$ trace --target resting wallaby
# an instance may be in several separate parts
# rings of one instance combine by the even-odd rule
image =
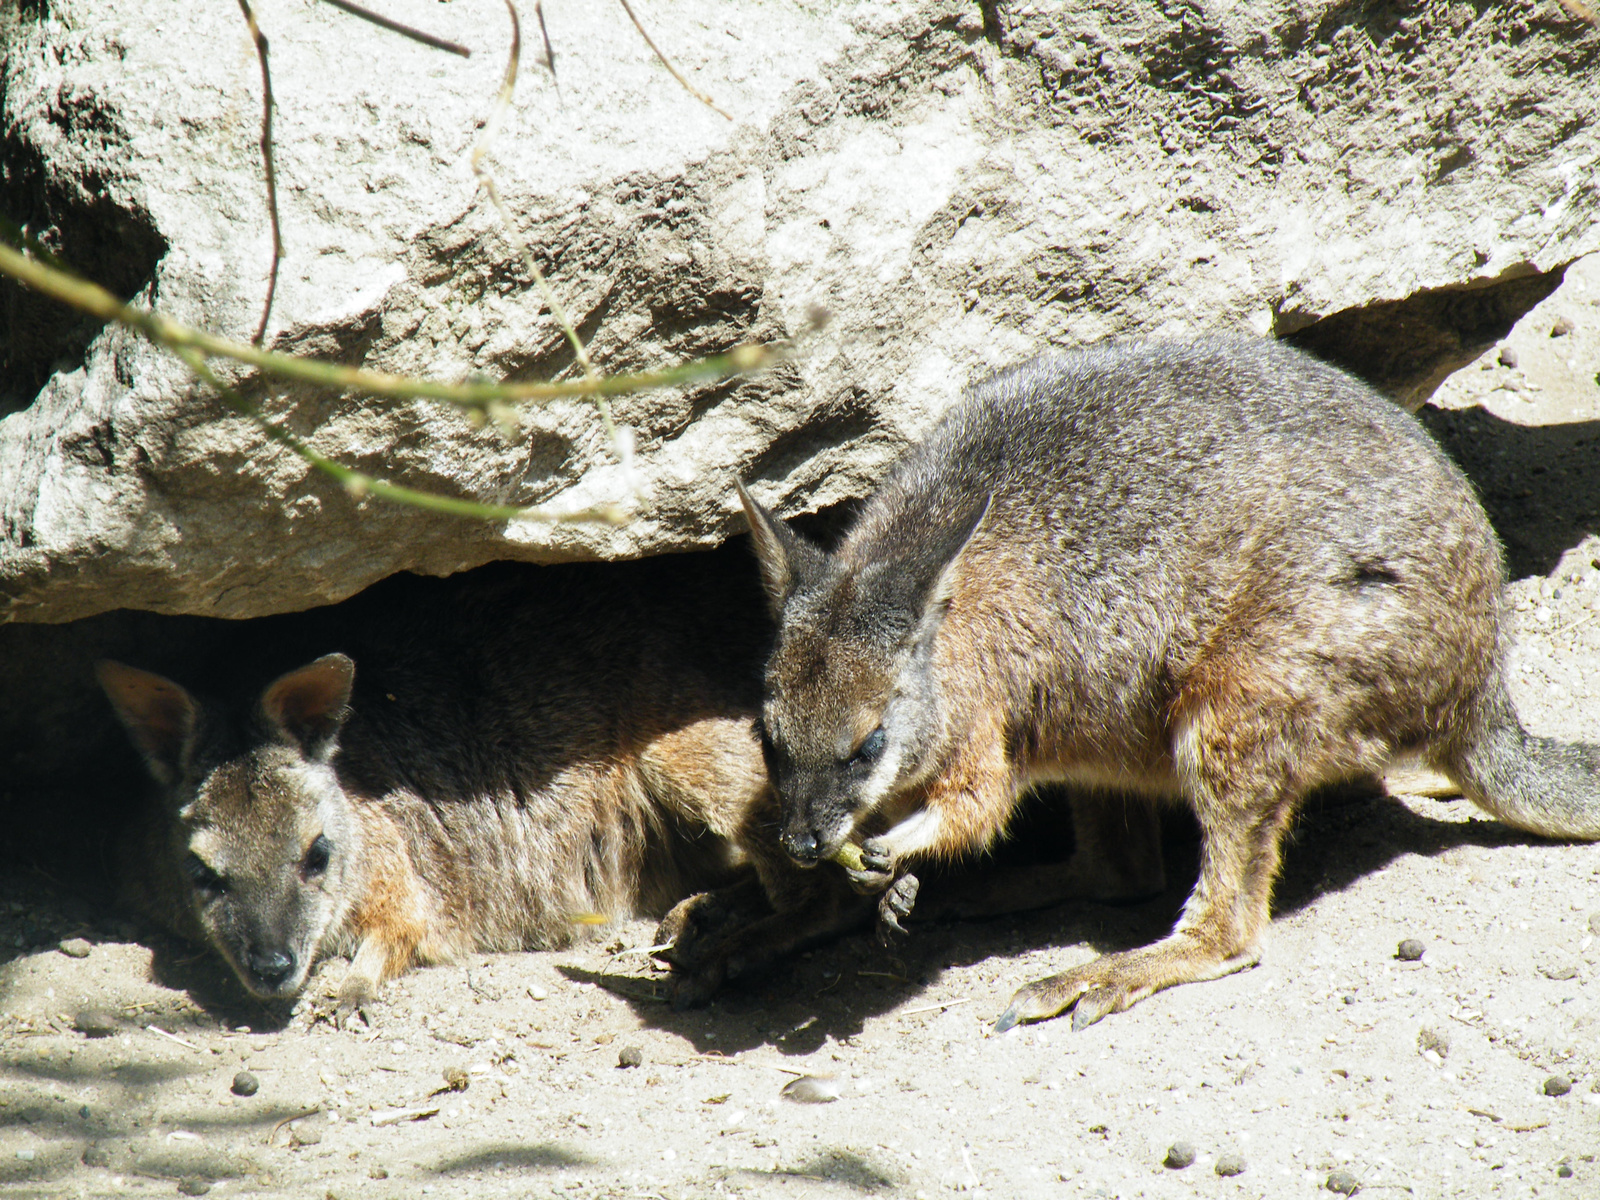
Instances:
[[[417,964],[444,962],[465,952],[558,946],[572,938],[576,915],[658,912],[689,892],[729,881],[741,860],[736,842],[760,840],[743,828],[771,803],[751,722],[759,699],[759,670],[772,632],[744,554],[739,549],[637,563],[487,568],[448,580],[397,579],[322,613],[253,623],[242,634],[267,645],[267,659],[304,663],[275,678],[232,661],[216,664],[220,699],[207,700],[160,676],[108,661],[99,666],[101,683],[164,792],[132,848],[131,898],[181,932],[210,942],[257,997],[294,997],[321,955],[354,954],[338,998],[347,1013],[383,981]]]
[[[1218,337],[1191,343],[1107,344],[1025,364],[977,385],[892,472],[835,551],[826,554],[791,531],[741,490],[777,630],[760,722],[764,756],[783,810],[777,840],[797,865],[818,865],[860,840],[856,885],[885,892],[884,919],[905,915],[915,896],[907,867],[982,850],[1003,832],[1022,792],[1046,779],[1113,788],[1148,798],[1115,811],[1088,792],[1077,803],[1078,850],[1040,897],[1131,896],[1160,887],[1160,871],[1109,852],[1119,840],[1155,849],[1153,800],[1182,799],[1197,815],[1203,839],[1199,879],[1171,936],[1020,988],[995,1028],[1074,1010],[1077,1029],[1175,984],[1220,976],[1257,962],[1285,829],[1306,792],[1417,753],[1498,819],[1544,836],[1600,838],[1600,750],[1526,735],[1506,691],[1501,548],[1469,484],[1408,414],[1348,376],[1277,343]],[[771,953],[770,929],[759,946],[727,934],[707,955]]]

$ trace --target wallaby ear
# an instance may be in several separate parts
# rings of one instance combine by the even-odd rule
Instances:
[[[908,555],[890,565],[899,573],[903,586],[913,589],[908,607],[918,615],[911,641],[920,644],[936,632],[949,607],[958,565],[989,510],[991,497],[981,496],[963,505],[945,519],[934,521],[931,529]]]
[[[183,687],[159,675],[134,668],[113,660],[100,660],[95,668],[98,681],[110,700],[119,719],[140,751],[152,775],[163,784],[173,784],[179,778],[194,740],[198,711],[197,703]]]
[[[355,669],[353,661],[344,654],[334,653],[322,657],[277,679],[264,690],[261,700],[261,712],[268,724],[276,733],[297,743],[309,759],[325,759],[332,753],[338,732],[347,716]]]
[[[759,565],[763,583],[774,617],[780,617],[785,603],[797,588],[803,577],[822,563],[822,552],[789,529],[787,525],[758,503],[739,480],[735,485],[750,526],[753,546]]]

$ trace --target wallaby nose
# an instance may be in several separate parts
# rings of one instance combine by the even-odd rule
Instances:
[[[294,973],[296,963],[293,955],[279,950],[252,953],[249,958],[249,965],[252,971],[262,983],[270,987],[279,987],[288,981]]]
[[[801,827],[791,827],[783,833],[780,839],[784,849],[800,865],[813,865],[821,858],[821,845],[815,831]]]

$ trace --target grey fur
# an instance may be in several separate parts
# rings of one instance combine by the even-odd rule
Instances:
[[[883,889],[918,861],[979,851],[1003,831],[1018,797],[1037,781],[1061,779],[1187,802],[1198,813],[1206,843],[1200,883],[1171,939],[1023,990],[1002,1023],[1050,1014],[1077,1002],[1080,1024],[1174,984],[1255,962],[1284,828],[1305,792],[1417,752],[1455,778],[1472,799],[1507,823],[1552,837],[1600,838],[1600,751],[1527,736],[1504,689],[1503,568],[1499,544],[1468,482],[1409,415],[1343,373],[1275,342],[1213,337],[1190,343],[1105,344],[1025,364],[978,384],[892,472],[833,553],[793,552],[794,536],[746,496],[779,626],[762,707],[768,762],[784,813],[780,842],[799,865],[813,865],[860,838],[865,866],[850,875],[859,887]],[[1081,893],[1099,849],[1087,839],[1073,870]]]

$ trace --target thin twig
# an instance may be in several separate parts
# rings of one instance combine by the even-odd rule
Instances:
[[[358,500],[368,494],[395,502],[450,515],[495,521],[532,520],[573,523],[584,522],[625,523],[628,515],[617,505],[600,505],[566,514],[543,507],[518,507],[486,504],[439,495],[389,483],[324,457],[296,435],[275,422],[216,375],[197,350],[179,349],[177,353],[200,379],[211,386],[229,407],[254,421],[270,439],[279,443],[319,470],[339,481],[350,495]]]
[[[293,1122],[316,1114],[322,1111],[322,1105],[319,1103],[299,1113],[284,1118],[276,1123],[266,1137],[266,1144],[270,1146],[280,1131],[287,1125]]]
[[[471,55],[471,50],[463,45],[432,35],[384,16],[347,0],[325,0],[329,4],[350,14],[428,46],[450,52],[468,59]]]
[[[248,0],[238,0],[254,43],[261,70],[263,89],[263,108],[261,134],[259,143],[262,155],[272,240],[272,253],[267,292],[260,320],[252,341],[253,345],[260,346],[264,339],[274,301],[283,249],[277,199],[272,134],[272,112],[274,104],[269,67],[268,41],[260,29]]]
[[[199,1050],[200,1047],[153,1024],[146,1026],[147,1031],[157,1035],[191,1050]]]
[[[536,0],[535,7],[536,17],[538,21],[545,50],[545,63],[551,75],[559,103],[564,108],[564,101],[555,67],[555,58],[552,41],[548,29],[543,11],[542,0]]]
[[[969,1002],[971,998],[960,998],[951,1001],[922,1006],[902,1011],[899,1015],[907,1016],[936,1011],[940,1011]]]
[[[512,40],[506,70],[489,119],[470,159],[472,170],[499,217],[506,237],[521,258],[525,268],[533,279],[553,317],[563,331],[587,379],[598,382],[598,374],[572,321],[538,265],[526,243],[518,233],[511,215],[501,199],[496,180],[486,161],[495,138],[512,102],[521,49],[520,20],[513,0],[505,0],[512,25]],[[619,452],[619,459],[623,457],[608,403],[602,395],[595,400],[607,438]]]
[[[233,359],[272,375],[341,390],[351,390],[388,399],[431,399],[480,410],[493,405],[624,394],[657,387],[675,387],[752,372],[772,365],[787,356],[787,348],[754,344],[741,345],[723,354],[662,371],[557,382],[447,384],[356,368],[265,350],[186,326],[157,312],[125,305],[108,291],[73,274],[31,259],[0,241],[0,271],[42,293],[96,317],[132,327],[175,353],[190,347],[205,356]]]
[[[730,121],[734,120],[730,114],[718,107],[709,96],[699,90],[684,77],[654,42],[635,13],[628,0],[619,0],[623,8],[651,50],[682,87],[719,115]]]
[[[1557,0],[1560,4],[1570,15],[1594,25],[1600,26],[1600,13],[1598,13],[1582,0]]]

